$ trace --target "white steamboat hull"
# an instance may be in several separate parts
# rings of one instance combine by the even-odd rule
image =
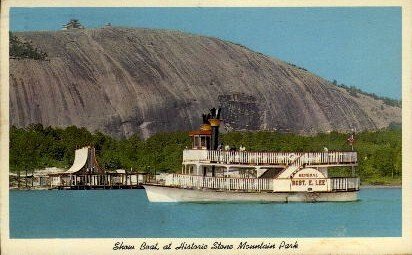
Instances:
[[[327,192],[250,192],[228,191],[221,191],[209,189],[205,189],[201,190],[197,189],[189,189],[152,185],[144,185],[145,190],[149,201],[152,202],[341,202],[354,201],[358,200],[358,191]]]

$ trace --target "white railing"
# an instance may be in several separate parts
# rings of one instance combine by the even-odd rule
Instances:
[[[191,175],[173,174],[166,175],[165,186],[195,189],[201,189],[206,188],[220,190],[255,192],[266,191],[270,192],[283,191],[297,191],[306,192],[309,187],[314,191],[344,191],[359,190],[359,186],[360,182],[359,178],[348,178],[344,177],[340,178],[320,178],[316,179],[312,178],[306,179],[299,178],[295,179],[275,179],[253,178],[233,178],[211,177],[207,177]],[[304,185],[296,186],[292,185],[293,180],[295,182],[301,180],[305,180]],[[314,184],[311,186],[310,181]],[[324,181],[321,184],[320,181]]]
[[[349,178],[343,177],[341,178],[331,178],[331,189],[334,191],[340,191],[355,190],[359,190],[360,183],[360,179],[358,178]]]
[[[227,164],[242,164],[265,165],[289,165],[299,159],[298,165],[307,164],[353,164],[357,162],[357,152],[328,152],[304,153],[300,152],[296,153],[270,152],[259,152],[237,151],[200,150],[192,150],[188,149],[183,151],[183,162],[213,162]]]
[[[230,178],[212,177],[208,177],[188,175],[175,174],[171,174],[166,177],[165,186],[171,186],[185,188],[198,188],[196,189],[206,188],[222,190],[228,190],[251,191],[273,191],[273,179],[253,178]]]
[[[281,178],[290,178],[291,175],[293,175],[300,170],[303,165],[307,162],[307,156],[306,154],[302,154],[298,157],[280,173],[278,177]]]

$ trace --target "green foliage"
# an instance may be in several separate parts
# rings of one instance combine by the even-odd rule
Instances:
[[[306,71],[308,70],[304,68],[291,63],[287,62],[286,63],[291,66],[299,69],[305,71]]]
[[[176,172],[181,170],[182,150],[186,147],[191,147],[191,142],[186,132],[159,133],[144,141],[136,134],[127,139],[115,139],[99,132],[91,133],[86,129],[73,126],[64,129],[45,127],[38,124],[23,128],[12,127],[10,133],[10,167],[12,171],[29,170],[53,166],[68,167],[73,163],[75,149],[88,145],[95,146],[99,164],[106,169],[116,169],[120,168],[137,171],[153,171]],[[357,172],[365,183],[385,183],[389,180],[400,180],[402,173],[402,148],[401,129],[388,129],[376,131],[364,131],[356,135],[355,149],[358,153],[359,165]],[[349,135],[336,132],[325,134],[319,134],[315,136],[303,136],[292,134],[283,134],[275,132],[260,131],[258,132],[231,132],[221,135],[221,139],[225,145],[238,148],[242,145],[249,151],[283,151],[287,152],[300,151],[308,152],[313,151],[323,151],[325,146],[330,151],[347,151],[351,149],[346,140]],[[350,174],[350,168],[331,168],[330,174],[335,177],[344,174]]]
[[[37,124],[22,128],[12,127],[10,131],[10,168],[13,172],[54,166],[61,167],[68,167],[73,163],[75,150],[84,146],[92,145],[96,148],[96,152],[99,164],[106,169],[132,169],[136,171],[145,171],[148,169],[159,171],[176,171],[181,168],[181,164],[182,150],[191,144],[186,132],[164,133],[157,134],[144,141],[140,139],[137,134],[127,139],[118,140],[111,137],[100,132],[90,133],[87,129],[70,126],[64,129],[54,128],[49,127],[45,128],[41,124]]]
[[[9,54],[10,58],[14,58],[18,59],[25,58],[39,60],[45,60],[47,56],[47,54],[39,49],[34,47],[30,42],[23,41],[11,32],[9,34],[10,41],[9,46]]]
[[[358,97],[359,95],[357,94],[361,94],[372,97],[373,98],[376,100],[382,100],[383,103],[389,106],[397,107],[401,107],[403,105],[402,104],[401,100],[398,100],[387,97],[377,96],[377,95],[373,93],[369,93],[362,90],[354,86],[348,86],[344,84],[342,84],[338,85],[336,80],[333,80],[333,84],[338,86],[347,90],[351,96]]]

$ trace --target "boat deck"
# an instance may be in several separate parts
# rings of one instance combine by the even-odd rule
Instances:
[[[167,176],[164,186],[194,189],[207,189],[233,191],[252,192],[308,192],[307,187],[312,189],[309,191],[318,192],[328,192],[351,191],[355,191],[359,190],[360,182],[359,178],[355,177],[322,178],[305,178],[283,179],[255,178],[238,178],[216,177],[208,177],[193,175],[171,174]],[[300,190],[299,187],[305,188]]]
[[[261,152],[239,151],[204,150],[187,149],[183,151],[183,164],[195,164],[200,163],[203,165],[219,165],[223,166],[228,165],[235,165],[239,167],[261,166],[262,167],[280,167],[284,168],[294,163],[310,166],[357,166],[357,152],[273,152]]]

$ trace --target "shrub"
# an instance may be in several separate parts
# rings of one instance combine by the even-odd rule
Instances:
[[[47,56],[47,54],[39,49],[34,47],[30,42],[24,41],[23,41],[15,35],[13,35],[11,31],[9,34],[10,38],[9,47],[9,56],[10,58],[21,59],[25,58],[29,59],[40,60],[46,60]]]

